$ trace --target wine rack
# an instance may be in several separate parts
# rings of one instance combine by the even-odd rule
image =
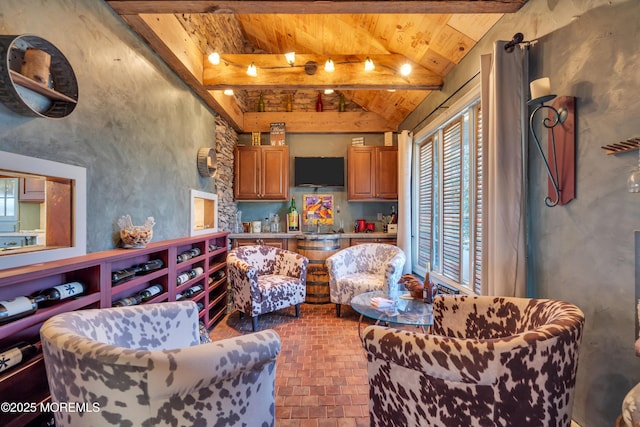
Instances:
[[[228,232],[219,232],[210,234],[151,243],[144,249],[118,249],[90,254],[78,257],[4,270],[0,270],[0,301],[20,296],[29,296],[52,286],[75,281],[84,283],[87,291],[81,296],[38,309],[35,313],[0,326],[0,350],[9,348],[21,341],[32,343],[38,342],[40,326],[50,317],[59,313],[83,309],[111,307],[116,300],[132,296],[154,284],[161,284],[164,291],[143,304],[176,301],[176,295],[197,284],[205,289],[189,298],[203,306],[198,315],[208,330],[223,318],[227,308],[227,295],[228,291],[226,261],[228,242]],[[42,355],[38,355],[0,374],[0,396],[11,396],[11,401],[40,403],[49,400],[49,393]],[[112,285],[112,272],[150,261],[159,258],[165,264],[162,268],[136,276],[120,284]],[[39,417],[39,413],[0,413],[0,426],[22,426]],[[176,284],[178,274],[200,266],[204,273],[180,285]],[[193,248],[199,248],[200,254],[182,262],[177,263],[177,255]]]

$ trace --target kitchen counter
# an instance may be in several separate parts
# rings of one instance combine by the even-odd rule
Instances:
[[[396,238],[397,234],[378,232],[365,232],[357,233],[353,232],[347,233],[329,233],[311,234],[301,233],[233,233],[229,235],[230,239],[238,238],[255,239],[259,238],[270,239],[293,239],[318,240],[322,240],[328,238],[369,238],[373,239],[380,238]]]

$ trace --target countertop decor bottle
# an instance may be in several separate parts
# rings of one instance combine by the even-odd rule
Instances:
[[[258,112],[264,112],[265,110],[265,106],[264,99],[262,91],[259,96],[258,107]]]
[[[321,93],[319,91],[316,104],[316,111],[318,112],[322,112],[323,110],[323,105]]]
[[[295,202],[295,197],[292,197],[290,206],[288,211],[287,218],[288,231],[299,231],[299,218]]]
[[[287,94],[286,97],[286,101],[285,108],[286,112],[292,112],[292,96],[291,94]]]

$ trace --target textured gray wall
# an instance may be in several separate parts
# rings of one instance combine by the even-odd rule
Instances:
[[[620,410],[622,399],[629,389],[640,380],[640,359],[635,357],[633,344],[635,340],[634,231],[640,224],[640,196],[626,192],[626,177],[638,160],[638,152],[606,156],[600,146],[639,136],[640,98],[640,52],[640,1],[574,1],[530,0],[519,13],[504,17],[448,78],[444,91],[426,102],[407,120],[402,128],[413,128],[443,100],[479,70],[479,55],[491,52],[494,40],[510,40],[515,32],[523,32],[526,40],[539,39],[539,43],[530,49],[530,79],[549,75],[555,94],[577,96],[577,151],[576,198],[564,207],[546,208],[543,201],[548,178],[532,139],[529,152],[529,177],[528,182],[529,250],[528,267],[529,286],[537,297],[563,299],[577,304],[586,314],[586,326],[581,350],[573,417],[583,427],[612,425]]]
[[[0,150],[86,167],[88,183],[87,252],[93,252],[112,248],[118,243],[116,218],[129,213],[136,224],[141,224],[147,216],[155,217],[154,241],[180,237],[189,235],[189,192],[191,188],[215,193],[215,180],[199,177],[196,167],[196,154],[199,147],[215,146],[215,113],[208,109],[128,27],[104,2],[96,0],[3,0],[0,9],[0,33],[13,35],[29,33],[42,37],[60,49],[74,68],[79,87],[79,104],[69,117],[58,120],[22,117],[0,105]]]

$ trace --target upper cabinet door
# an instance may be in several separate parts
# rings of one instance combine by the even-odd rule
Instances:
[[[369,200],[375,198],[375,170],[376,160],[374,147],[366,146],[350,146],[348,152],[347,166],[348,168],[348,200]]]
[[[260,191],[260,173],[261,151],[259,146],[241,146],[234,149],[234,199],[246,199],[251,200],[258,199]]]
[[[235,200],[288,200],[289,188],[289,152],[287,146],[239,146],[235,148],[234,195]]]
[[[262,157],[261,180],[262,188],[261,199],[270,200],[287,200],[289,192],[289,159],[287,146],[266,146],[262,148]]]
[[[384,146],[382,147],[377,147],[376,166],[377,164],[376,197],[387,200],[398,200],[398,151],[396,146]]]
[[[348,200],[368,201],[391,200],[397,200],[397,170],[397,146],[350,146],[348,152]]]

